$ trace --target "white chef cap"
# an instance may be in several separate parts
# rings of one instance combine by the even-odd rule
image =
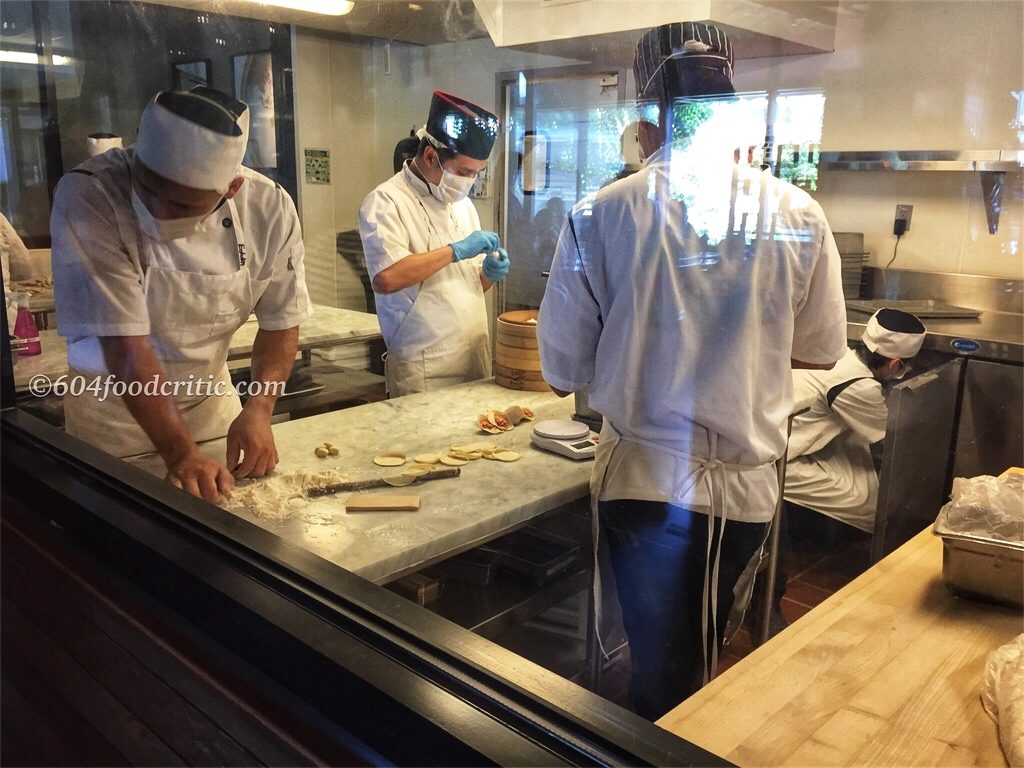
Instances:
[[[188,187],[224,193],[238,173],[246,149],[249,125],[249,111],[244,103],[213,89],[199,86],[188,92],[169,91],[160,93],[147,105],[143,113],[134,150],[136,156],[148,169],[169,180]]]
[[[923,344],[926,333],[925,327],[915,315],[898,310],[887,308],[883,308],[870,317],[861,340],[870,351],[888,358],[908,359],[917,355]]]

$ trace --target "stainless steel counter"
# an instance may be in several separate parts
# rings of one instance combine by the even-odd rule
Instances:
[[[995,277],[866,268],[864,298],[914,301],[933,300],[981,311],[981,316],[975,319],[921,318],[928,331],[924,346],[926,350],[1001,362],[1024,363],[1024,280]],[[861,336],[870,315],[852,309],[848,314],[848,339],[855,340]]]

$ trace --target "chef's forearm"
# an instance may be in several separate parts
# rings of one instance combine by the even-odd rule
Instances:
[[[386,294],[396,292],[420,283],[454,262],[454,254],[450,244],[428,252],[408,255],[380,272],[373,278],[372,285],[375,293]]]
[[[260,386],[252,391],[245,405],[246,409],[264,411],[269,417],[279,396],[283,393],[284,385],[291,373],[298,346],[299,328],[296,326],[285,330],[273,330],[259,329],[254,340],[252,356],[252,382],[259,382]]]
[[[480,280],[483,291],[485,292],[491,288],[493,284],[490,280],[486,277],[481,269],[479,273]]]
[[[118,380],[128,385],[122,399],[129,412],[150,439],[157,451],[168,465],[186,455],[197,447],[178,409],[174,398],[168,394],[130,394],[131,384],[138,381],[144,390],[146,384],[154,381],[163,382],[166,377],[146,336],[123,336],[119,337],[101,337],[100,341],[108,371]],[[153,391],[160,392],[160,386]]]

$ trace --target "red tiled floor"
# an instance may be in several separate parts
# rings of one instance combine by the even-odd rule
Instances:
[[[801,617],[810,611],[812,607],[801,604],[784,597],[780,604],[780,610],[784,619],[788,624],[792,625]]]
[[[783,598],[809,608],[818,605],[830,596],[836,590],[822,587],[810,580],[806,574],[797,579],[790,580],[787,584]]]

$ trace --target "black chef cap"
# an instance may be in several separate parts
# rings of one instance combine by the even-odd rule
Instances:
[[[649,29],[637,43],[634,60],[634,71],[639,102],[649,100],[666,103],[680,97],[736,93],[732,83],[733,50],[728,37],[719,28],[700,22],[677,22]]]
[[[447,149],[458,154],[463,154],[478,160],[487,160],[498,135],[499,121],[496,115],[462,98],[440,91],[434,91],[425,130],[427,138],[436,147]]]

